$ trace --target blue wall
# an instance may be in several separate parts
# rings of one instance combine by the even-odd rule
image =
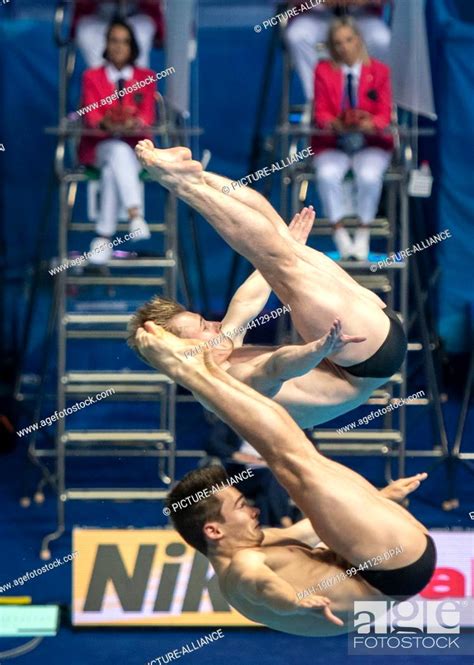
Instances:
[[[438,207],[438,228],[450,228],[453,238],[440,245],[439,259],[442,269],[439,310],[439,330],[448,350],[456,352],[468,349],[471,342],[468,326],[468,305],[474,301],[474,272],[472,267],[474,262],[474,245],[472,238],[474,223],[474,194],[472,160],[474,149],[474,129],[472,105],[472,97],[474,86],[474,24],[461,21],[466,5],[471,3],[447,0],[432,0],[429,5],[434,50],[437,54],[434,66],[437,109],[439,118],[438,124],[439,172]]]

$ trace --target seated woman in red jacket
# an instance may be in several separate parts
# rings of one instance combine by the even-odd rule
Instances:
[[[150,52],[154,41],[158,47],[164,40],[164,21],[160,0],[128,0],[124,3],[118,0],[75,0],[72,24],[72,34],[75,38],[88,67],[97,67],[101,65],[107,27],[112,20],[119,17],[124,18],[134,31],[141,51],[137,62],[139,66],[148,67]]]
[[[389,68],[382,63],[369,57],[356,23],[349,16],[333,22],[329,30],[328,45],[332,60],[320,62],[315,71],[314,118],[317,127],[334,131],[334,136],[314,136],[312,143],[319,192],[326,214],[334,226],[333,238],[341,258],[352,257],[359,260],[366,260],[369,253],[369,226],[376,214],[381,194],[384,173],[390,164],[393,147],[393,138],[387,130],[391,120],[392,101]],[[353,170],[357,191],[357,213],[360,223],[353,241],[341,222],[345,214],[342,182],[349,169]]]
[[[100,68],[87,70],[83,77],[82,102],[82,116],[85,127],[104,130],[103,137],[82,137],[79,148],[79,159],[82,164],[95,166],[101,169],[100,211],[96,226],[97,237],[92,241],[91,248],[95,258],[89,260],[94,263],[105,263],[111,258],[112,249],[97,252],[97,248],[115,233],[119,212],[122,206],[127,210],[130,222],[130,232],[135,234],[135,241],[150,238],[150,231],[143,217],[143,204],[139,176],[141,168],[134,151],[135,144],[142,138],[151,138],[144,129],[155,122],[155,76],[152,70],[135,67],[134,63],[138,55],[138,48],[132,29],[125,23],[117,19],[109,27],[104,57],[106,64]],[[121,131],[132,128],[144,128],[143,134],[131,137],[120,136]]]

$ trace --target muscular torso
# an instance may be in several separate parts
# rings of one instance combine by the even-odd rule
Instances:
[[[319,611],[312,610],[304,614],[281,615],[262,605],[255,604],[237,592],[238,577],[231,564],[223,574],[218,574],[221,591],[230,604],[247,618],[277,630],[297,635],[312,636],[334,635],[350,631],[353,600],[365,598],[378,598],[384,596],[369,585],[358,575],[336,582],[323,591],[316,588],[318,583],[350,568],[351,564],[324,546],[312,548],[296,540],[283,539],[265,546],[265,539],[258,551],[264,552],[266,566],[295,588],[295,599],[297,593],[314,587],[316,595],[327,596],[331,601],[331,610],[344,621],[344,627],[339,627],[327,621]]]
[[[381,384],[380,379],[363,379],[352,376],[330,361],[325,359],[315,368],[303,376],[285,381],[277,393],[266,394],[286,409],[301,428],[309,428],[328,421],[353,409],[366,401],[375,388]],[[249,371],[265,361],[277,347],[245,345],[233,351],[225,367],[231,375],[246,383]]]

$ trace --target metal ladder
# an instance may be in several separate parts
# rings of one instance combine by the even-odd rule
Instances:
[[[154,294],[175,298],[177,294],[177,200],[166,192],[160,202],[163,208],[160,219],[149,223],[153,239],[160,243],[157,257],[114,257],[106,266],[81,270],[69,269],[55,274],[53,305],[50,316],[50,330],[56,332],[56,410],[61,412],[72,403],[105,391],[114,391],[107,399],[110,409],[123,410],[123,406],[151,402],[155,405],[154,425],[144,429],[122,426],[104,428],[101,422],[89,429],[77,428],[77,416],[70,427],[68,416],[57,420],[54,449],[39,445],[34,435],[29,450],[30,458],[44,472],[40,488],[47,483],[54,487],[57,499],[57,528],[42,539],[40,556],[44,559],[51,557],[50,544],[65,532],[65,505],[70,500],[110,500],[163,499],[174,479],[176,452],[175,429],[176,387],[164,374],[133,368],[134,362],[140,368],[131,351],[118,367],[110,361],[113,345],[120,344],[121,352],[125,349],[126,326],[137,300],[141,303]],[[67,32],[65,3],[58,3],[55,19],[55,36],[59,51],[59,73],[60,89],[58,103],[59,126],[49,132],[58,135],[55,169],[59,190],[58,260],[60,264],[68,260],[72,237],[78,238],[93,233],[94,225],[88,221],[72,219],[79,186],[90,181],[93,176],[88,169],[68,166],[68,140],[81,137],[83,130],[66,118],[69,86],[76,64],[76,49]],[[156,481],[148,487],[73,486],[68,477],[72,459],[81,458],[140,458],[157,461]],[[161,138],[167,147],[184,133],[167,121],[161,97],[160,124],[150,131]],[[75,355],[76,365],[71,362],[71,346],[78,343],[92,352]],[[101,409],[95,406],[82,417],[100,420]],[[43,461],[48,458],[55,460],[55,472],[51,474]],[[127,231],[127,225],[119,222],[116,235]],[[76,360],[84,357],[90,361],[83,366]],[[121,310],[112,306],[118,302],[126,303]],[[88,305],[82,299],[85,294],[89,294]],[[141,179],[147,182],[146,173]],[[188,128],[187,135],[194,133]]]
[[[147,400],[157,403],[156,426],[148,429],[109,428],[73,429],[68,424],[68,416],[59,419],[56,426],[55,447],[56,470],[54,480],[57,497],[57,529],[43,538],[40,555],[45,559],[50,557],[50,543],[61,536],[65,528],[65,503],[70,500],[163,499],[175,475],[175,404],[176,386],[165,376],[152,371],[130,370],[127,361],[123,367],[73,367],[69,357],[70,345],[80,339],[82,344],[92,342],[93,353],[100,357],[107,357],[107,345],[121,340],[125,345],[125,331],[131,312],[111,313],[107,301],[101,300],[103,309],[93,306],[91,311],[72,307],[81,302],[77,297],[93,289],[93,294],[89,304],[97,304],[96,297],[98,291],[114,297],[116,289],[126,293],[132,288],[145,294],[139,300],[144,301],[151,291],[170,297],[176,297],[177,261],[177,246],[176,225],[177,203],[173,196],[166,194],[163,220],[149,224],[153,234],[162,238],[162,255],[157,258],[113,258],[107,266],[73,275],[70,268],[55,275],[55,290],[57,333],[57,411],[61,412],[72,402],[109,390],[115,391],[108,402],[130,403]],[[71,457],[114,457],[157,458],[160,487],[115,488],[105,487],[71,487],[66,479],[66,471]],[[61,160],[64,136],[58,145],[59,209],[59,263],[67,262],[71,234],[91,233],[93,225],[88,222],[71,220],[79,183],[87,182],[87,175],[84,170],[64,169]],[[124,224],[118,224],[117,235],[124,229]],[[96,405],[94,411],[101,415]],[[90,411],[86,417],[93,417]]]

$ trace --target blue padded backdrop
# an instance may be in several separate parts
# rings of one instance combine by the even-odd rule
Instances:
[[[433,64],[438,121],[439,184],[438,189],[438,229],[449,228],[453,237],[439,246],[439,260],[442,267],[442,277],[439,295],[439,330],[448,351],[456,352],[468,350],[470,344],[468,318],[469,303],[474,301],[473,277],[474,247],[471,233],[473,228],[474,196],[472,157],[474,150],[474,129],[472,103],[472,95],[474,84],[474,23],[462,22],[466,7],[471,2],[446,0],[429,0],[429,25],[433,48],[437,58]]]

